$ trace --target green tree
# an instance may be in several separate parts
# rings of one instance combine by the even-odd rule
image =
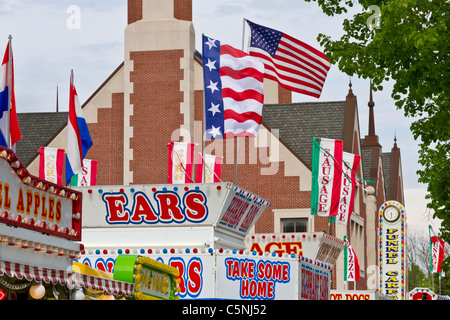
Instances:
[[[449,72],[450,22],[448,18],[450,10],[450,3],[445,0],[307,0],[316,2],[328,16],[346,14],[356,1],[362,10],[343,22],[344,35],[339,40],[332,40],[330,36],[319,34],[318,40],[324,48],[331,63],[336,64],[341,71],[351,76],[356,75],[363,78],[372,80],[374,90],[382,90],[384,81],[392,80],[394,84],[391,96],[395,101],[397,108],[402,109],[406,117],[412,117],[414,121],[411,126],[411,130],[420,147],[419,161],[423,169],[418,171],[419,181],[427,184],[427,197],[430,201],[429,208],[433,209],[435,217],[442,219],[441,234],[443,239],[450,244],[450,81]]]

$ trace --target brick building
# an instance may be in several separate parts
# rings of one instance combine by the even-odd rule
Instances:
[[[251,232],[258,233],[303,232],[326,231],[340,239],[347,235],[360,260],[361,278],[356,289],[367,289],[371,272],[369,267],[377,265],[378,208],[387,198],[403,202],[403,193],[400,152],[395,143],[390,153],[383,153],[375,132],[373,100],[369,101],[370,114],[368,135],[362,138],[360,131],[357,100],[351,88],[338,101],[307,103],[292,103],[291,93],[269,80],[264,81],[265,100],[262,124],[258,137],[220,140],[206,142],[206,153],[224,156],[222,180],[233,182],[271,201],[272,206],[265,211]],[[128,0],[128,24],[124,33],[124,60],[82,106],[94,144],[85,158],[98,160],[97,185],[161,184],[167,182],[167,144],[170,140],[196,142],[196,152],[201,151],[202,142],[203,96],[203,79],[201,54],[195,50],[195,33],[192,22],[192,0]],[[312,136],[344,140],[344,151],[361,155],[362,162],[357,172],[358,176],[371,181],[364,187],[357,188],[354,211],[347,227],[329,224],[327,218],[310,216]],[[67,113],[41,114],[19,114],[23,138],[17,145],[17,154],[32,174],[38,175],[39,161],[38,150],[40,146],[66,148]],[[344,289],[343,276],[343,262],[341,258],[335,267],[332,283],[332,289]],[[50,121],[55,125],[43,135],[36,136],[36,125]]]

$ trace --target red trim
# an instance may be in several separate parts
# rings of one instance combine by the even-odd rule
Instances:
[[[0,152],[6,151],[8,155],[6,159],[0,157],[0,161],[16,162],[20,163],[18,167],[13,169],[14,174],[16,174],[21,182],[24,178],[28,178],[32,181],[28,184],[23,184],[44,192],[44,191],[36,187],[40,183],[47,187],[45,190],[52,187],[56,190],[65,191],[65,196],[62,196],[55,194],[56,197],[66,198],[72,201],[72,212],[70,213],[72,216],[72,228],[76,233],[74,236],[64,232],[59,232],[55,230],[44,228],[24,223],[22,218],[18,221],[7,218],[0,214],[0,223],[3,223],[36,231],[75,241],[81,241],[81,236],[82,208],[81,204],[82,198],[82,193],[78,191],[50,182],[30,174],[20,161],[12,150],[4,147],[0,145]],[[71,195],[75,195],[75,199],[70,198]],[[75,214],[79,214],[79,218],[75,218]],[[23,173],[20,175],[17,173],[19,172]]]

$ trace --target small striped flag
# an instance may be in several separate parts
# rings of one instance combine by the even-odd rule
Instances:
[[[93,143],[88,128],[87,123],[84,117],[75,87],[73,83],[73,72],[70,81],[69,109],[69,113],[67,129],[66,167],[66,184],[69,184],[71,177],[75,174],[80,172],[82,168],[82,162]]]

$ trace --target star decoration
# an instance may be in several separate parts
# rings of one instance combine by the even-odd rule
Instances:
[[[215,65],[216,61],[211,61],[208,57],[208,63],[206,65],[209,69],[210,72],[212,69],[216,69]]]
[[[219,91],[219,89],[217,87],[218,82],[214,82],[210,80],[210,85],[206,87],[209,88],[211,91],[211,93],[214,93],[215,90]]]
[[[215,43],[216,40],[214,40],[210,38],[209,37],[207,42],[204,43],[207,44],[209,46],[209,50],[211,50],[212,47],[217,47]]]
[[[211,128],[209,132],[215,139],[217,135],[222,135],[220,131],[220,127],[216,128],[217,127],[212,126],[212,130]]]
[[[213,103],[211,103],[211,108],[208,109],[208,111],[211,111],[214,117],[217,112],[220,113],[222,112],[219,109],[220,104],[217,104],[217,105]]]

